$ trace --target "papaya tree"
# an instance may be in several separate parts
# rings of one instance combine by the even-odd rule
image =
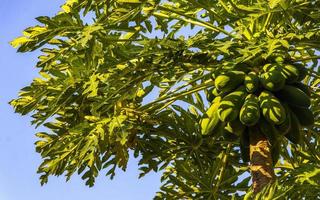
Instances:
[[[40,74],[31,84],[21,89],[18,97],[9,103],[22,115],[30,114],[33,125],[46,127],[47,131],[37,133],[36,151],[41,154],[43,161],[38,169],[41,184],[47,183],[49,175],[64,175],[68,181],[74,173],[79,174],[88,186],[92,186],[100,172],[113,179],[116,169],[126,170],[130,154],[138,159],[142,177],[152,171],[162,173],[162,185],[154,199],[320,199],[320,76],[318,63],[320,46],[320,0],[173,0],[67,0],[61,7],[61,11],[54,16],[37,16],[38,25],[25,29],[22,36],[10,42],[20,52],[41,51],[36,66]]]

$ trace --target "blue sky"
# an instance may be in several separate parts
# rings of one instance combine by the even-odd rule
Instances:
[[[17,96],[18,90],[31,82],[33,78],[37,76],[37,70],[34,68],[39,52],[35,52],[22,54],[16,52],[9,44],[12,39],[19,36],[24,28],[31,26],[36,24],[35,17],[46,15],[51,16],[55,14],[64,0],[1,0],[0,13],[0,64],[1,68],[0,79],[0,121],[1,125],[0,142],[0,200],[71,200],[75,199],[80,200],[98,200],[102,199],[115,200],[151,200],[160,185],[160,174],[151,173],[139,180],[138,175],[137,161],[131,159],[126,173],[119,172],[112,182],[102,174],[97,180],[96,185],[92,188],[86,187],[80,178],[75,175],[67,184],[63,177],[50,177],[48,185],[41,187],[38,180],[37,167],[41,162],[40,157],[35,151],[34,146],[35,138],[33,133],[38,132],[30,124],[30,118],[21,116],[14,113],[12,108],[8,104],[9,101]]]

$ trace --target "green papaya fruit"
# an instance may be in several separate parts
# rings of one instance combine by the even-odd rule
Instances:
[[[216,97],[218,96],[223,97],[229,93],[230,92],[223,92],[216,89],[218,88],[214,88],[212,91],[213,96]]]
[[[241,157],[243,161],[244,163],[245,161],[245,163],[250,161],[250,141],[248,129],[244,130],[240,136],[240,149]]]
[[[262,74],[260,78],[261,85],[266,89],[270,91],[278,91],[282,89],[285,83],[285,78],[281,73],[281,72],[277,70],[273,70]]]
[[[283,123],[284,122],[286,117],[286,113],[284,108],[281,103],[271,92],[267,91],[263,91],[259,96],[259,102],[262,113],[266,120],[271,123],[274,124],[278,125]]]
[[[201,120],[200,125],[201,123],[201,131],[202,135],[206,135],[210,133],[215,127],[217,124],[219,120],[219,118],[217,112],[219,106],[221,101],[221,97],[216,97],[213,101],[205,114]]]
[[[311,91],[308,85],[305,84],[300,82],[297,82],[291,85],[294,86],[298,88],[304,92],[308,97],[311,97]]]
[[[215,86],[217,89],[219,91],[223,93],[232,91],[238,87],[239,85],[243,83],[245,75],[245,73],[241,71],[231,71],[224,74],[222,74],[216,77],[215,82]]]
[[[285,58],[281,56],[277,56],[275,59],[275,62],[278,64],[283,64],[285,60]]]
[[[293,65],[289,64],[284,64],[281,69],[281,73],[285,78],[287,83],[293,83],[297,81],[299,77],[299,69]]]
[[[246,75],[244,80],[244,84],[246,88],[247,92],[252,93],[254,93],[259,87],[259,79],[258,75],[254,72],[250,72],[250,73]]]
[[[280,68],[278,64],[270,63],[268,63],[264,65],[262,69],[264,73],[265,71],[265,73],[275,70],[279,70]]]
[[[220,120],[224,122],[227,122],[235,120],[238,116],[245,97],[246,97],[246,93],[247,94],[245,89],[244,86],[241,86],[233,92],[230,93],[223,98],[218,109],[218,115]]]
[[[225,130],[237,136],[240,136],[245,129],[246,127],[241,123],[239,119],[235,119],[235,120],[228,122],[225,127]]]
[[[290,111],[291,113],[289,106],[286,104],[284,104],[284,106],[286,114],[286,118],[284,122],[278,125],[275,125],[275,127],[278,131],[279,134],[283,135],[287,134],[291,127],[291,118]]]
[[[260,116],[260,110],[258,97],[252,94],[249,94],[245,99],[244,103],[240,111],[240,120],[242,124],[248,126],[252,126],[256,124],[259,120]]]
[[[218,76],[217,76],[215,80],[215,89],[216,87],[219,91],[220,90],[225,87],[232,82],[232,77],[230,75],[226,74],[222,74]]]
[[[299,121],[301,126],[308,127],[306,126],[311,126],[313,125],[315,121],[313,113],[309,108],[302,107],[291,105],[290,106],[291,111],[295,114]]]
[[[218,88],[214,88],[212,91],[212,93],[215,97],[220,96],[220,92],[216,89]]]
[[[278,131],[273,124],[269,122],[263,117],[261,117],[259,121],[259,129],[263,135],[267,138],[270,144],[272,145],[276,143],[279,137],[279,133]]]
[[[300,123],[296,115],[292,112],[290,112],[291,118],[291,127],[287,134],[285,136],[288,140],[294,144],[299,144],[301,141],[301,128]]]
[[[310,99],[311,98],[300,89],[294,86],[289,85],[285,85],[281,90],[276,93],[276,96],[280,99],[288,103],[289,104],[302,107],[309,107],[311,103]]]

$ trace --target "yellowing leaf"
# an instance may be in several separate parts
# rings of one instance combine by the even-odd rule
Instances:
[[[129,40],[131,38],[137,34],[141,29],[141,28],[142,27],[138,26],[134,28],[135,30],[136,31],[129,32],[123,35],[121,35],[119,39]],[[120,42],[118,43],[122,43],[124,42]]]
[[[138,96],[136,97],[142,97],[145,93],[145,91],[143,89],[139,88],[136,95]]]
[[[78,3],[78,0],[67,0],[65,4],[60,7],[62,8],[64,12],[69,13],[71,12],[73,4]]]
[[[290,46],[290,45],[287,40],[279,40],[279,41],[282,45],[284,47],[288,49]]]
[[[19,37],[10,42],[11,46],[14,46],[12,47],[16,48],[28,42],[33,41],[32,39],[22,36],[23,37]]]
[[[283,0],[269,0],[269,5],[271,9],[272,9],[278,6],[278,4]]]
[[[85,27],[84,28],[82,33],[82,37],[79,41],[79,43],[80,43],[84,46],[86,45],[88,41],[92,39],[93,36],[92,35],[93,33],[102,29],[103,29],[103,26],[99,25],[101,24],[96,24],[94,25],[89,25]]]
[[[127,66],[124,64],[119,64],[115,66],[118,68],[116,69],[122,70],[126,68]]]
[[[88,116],[88,115],[84,117],[85,119],[91,122],[96,122],[101,118],[94,116]]]
[[[60,8],[62,8],[64,12],[69,13],[71,12],[71,7],[67,5],[64,5]]]
[[[34,37],[38,35],[43,33],[44,32],[48,30],[47,27],[39,26],[34,26],[36,27],[32,27],[28,28],[28,31],[23,31],[23,35],[26,37]]]
[[[79,0],[67,0],[66,3],[68,5],[72,5],[79,2],[77,1]]]
[[[98,90],[99,80],[96,79],[98,79],[98,75],[95,74],[91,76],[89,81],[85,83],[83,87],[86,89],[83,92],[83,94],[88,94],[87,97],[93,97],[97,96]]]
[[[118,3],[143,3],[139,0],[117,0]]]

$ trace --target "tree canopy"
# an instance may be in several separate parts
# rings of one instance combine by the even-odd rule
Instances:
[[[80,174],[88,186],[93,186],[96,177],[101,173],[113,178],[117,168],[125,170],[130,154],[138,159],[142,177],[152,171],[163,173],[161,180],[163,184],[154,199],[231,199],[249,198],[252,193],[248,164],[241,159],[238,139],[233,136],[215,134],[203,135],[200,122],[211,103],[208,98],[210,89],[214,88],[213,75],[220,70],[227,70],[239,66],[254,66],[280,55],[307,66],[308,74],[303,81],[311,90],[311,108],[315,117],[314,126],[303,128],[302,141],[298,146],[281,137],[280,159],[275,165],[277,181],[264,189],[256,198],[267,196],[271,199],[314,199],[320,197],[320,89],[319,55],[320,47],[320,0],[225,0],[109,0],[68,0],[61,7],[61,11],[52,17],[46,16],[37,17],[38,25],[25,29],[22,36],[12,41],[12,46],[17,48],[18,52],[41,51],[36,67],[39,71],[39,77],[34,79],[31,84],[21,89],[18,97],[10,102],[17,112],[23,115],[30,114],[34,125],[46,127],[48,131],[37,133],[36,151],[41,154],[43,161],[38,170],[42,184],[46,183],[50,175],[65,175],[68,181],[74,173]]]

